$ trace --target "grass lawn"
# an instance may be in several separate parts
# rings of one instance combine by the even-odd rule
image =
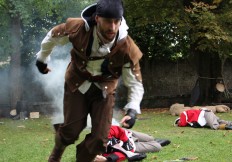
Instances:
[[[192,161],[201,162],[232,162],[232,130],[213,130],[205,128],[174,127],[173,123],[177,116],[172,116],[166,111],[143,110],[141,115],[139,115],[136,124],[133,129],[139,131],[152,135],[158,138],[165,138],[171,140],[171,144],[162,148],[161,152],[147,154],[147,158],[143,162],[151,162],[156,161],[161,162],[175,160],[181,158],[198,158]],[[54,131],[51,125],[51,118],[43,116],[38,119],[16,120],[0,118],[0,162],[46,162],[54,145]],[[75,145],[70,145],[66,150],[62,158],[62,162],[75,162]],[[216,115],[225,120],[232,120],[232,113],[217,113]],[[85,130],[80,137],[81,141],[89,130]]]

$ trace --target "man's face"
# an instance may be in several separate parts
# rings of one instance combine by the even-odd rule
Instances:
[[[96,16],[95,19],[97,23],[98,33],[99,31],[101,35],[102,35],[105,40],[109,42],[113,40],[117,33],[119,29],[121,23],[121,19],[104,18],[102,17]]]

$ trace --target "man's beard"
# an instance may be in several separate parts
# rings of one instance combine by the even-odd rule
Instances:
[[[97,30],[97,34],[99,38],[102,42],[103,44],[108,43],[112,41],[114,39],[115,35],[114,36],[113,38],[108,38],[106,34],[104,33],[110,32],[112,31],[106,31],[106,32],[100,29],[100,27],[98,27]]]

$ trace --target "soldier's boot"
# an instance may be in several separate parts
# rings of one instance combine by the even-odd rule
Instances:
[[[232,130],[232,125],[226,124],[225,126],[225,130]]]

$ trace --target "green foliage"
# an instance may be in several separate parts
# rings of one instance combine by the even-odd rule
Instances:
[[[203,51],[213,51],[214,53],[218,53],[223,57],[231,57],[232,46],[231,45],[232,39],[231,37],[232,33],[231,29],[232,25],[232,1],[218,0],[203,1],[209,4],[201,3],[192,3],[188,0],[180,1],[175,1],[175,3],[171,0],[156,0],[158,1],[148,0],[143,1],[137,0],[123,0],[125,8],[125,17],[130,28],[129,33],[136,41],[147,58],[151,60],[153,58],[157,60],[163,59],[166,60],[174,60],[186,58],[189,54],[189,48],[190,44],[194,44],[197,49]],[[0,41],[1,45],[0,50],[0,61],[6,61],[11,54],[11,41],[9,28],[12,20],[14,17],[19,16],[21,21],[22,54],[23,60],[22,62],[26,64],[32,60],[35,54],[39,49],[39,44],[47,32],[55,25],[65,21],[66,17],[74,17],[79,16],[82,9],[89,4],[95,2],[95,0],[75,1],[77,0],[0,0],[0,14],[2,15],[0,19],[0,28],[3,32],[0,33]],[[185,9],[184,6],[192,5],[194,7]],[[187,1],[189,5],[185,5]]]
[[[163,0],[154,1],[152,0],[141,1],[135,0],[124,0],[126,11],[126,17],[128,25],[133,27],[132,31],[130,32],[139,44],[145,54],[150,58],[158,59],[161,58],[169,60],[175,60],[179,58],[184,58],[189,55],[188,49],[190,45],[194,45],[195,49],[205,52],[211,52],[220,54],[223,57],[227,57],[231,55],[232,48],[231,44],[232,12],[231,8],[232,6],[232,2],[225,0],[210,0],[196,1],[200,3],[189,0],[179,1]],[[161,31],[164,31],[161,37],[156,38],[156,33],[149,28],[153,25]],[[170,25],[176,29],[174,31],[170,30]],[[177,46],[172,48],[173,43]],[[162,24],[162,29],[158,27]],[[172,39],[170,39],[170,35],[172,35]],[[190,35],[187,33],[190,32]]]
[[[163,22],[167,21],[170,22],[175,22],[184,21],[185,17],[185,13],[183,9],[183,5],[181,1],[177,1],[173,2],[173,0],[155,0],[157,1],[151,0],[146,0],[142,1],[138,0],[124,0],[125,8],[125,15],[129,24],[131,24],[131,23],[136,26],[144,25],[152,23]]]
[[[148,59],[163,60],[176,61],[177,59],[181,59],[185,58],[188,54],[188,44],[189,42],[188,37],[188,33],[181,33],[178,29],[177,25],[173,23],[169,22],[160,23],[162,22],[154,24],[149,24],[142,26],[135,27],[130,29],[130,34],[136,41],[142,51],[145,55],[143,56]]]
[[[219,9],[214,5],[210,5],[200,2],[198,3],[194,2],[192,8],[187,8],[186,10],[189,14],[190,31],[190,35],[191,43],[194,44],[194,45],[197,50],[210,52],[214,53],[218,53],[222,55],[226,55],[224,57],[230,54],[232,49],[231,47],[232,41],[232,32],[227,29],[232,28],[231,24],[231,20],[230,22],[232,12],[227,10],[226,7],[224,11],[221,9],[223,8]]]
[[[54,26],[65,21],[66,18],[71,17],[75,17],[80,16],[80,13],[83,8],[95,0],[76,1],[76,0],[40,0],[41,1],[35,0],[0,0],[0,12],[1,16],[0,20],[0,28],[3,32],[0,33],[0,41],[1,45],[0,50],[0,61],[6,61],[10,57],[11,53],[11,40],[10,36],[11,34],[9,29],[12,21],[14,17],[19,17],[21,22],[21,29],[22,47],[21,51],[22,53],[22,62],[26,64],[31,61],[34,57],[35,53],[38,52],[42,39],[49,30]]]
[[[9,56],[9,52],[8,49],[10,49],[10,45],[9,34],[10,34],[8,28],[9,30],[9,19],[6,19],[7,15],[2,8],[1,5],[4,2],[2,1],[4,0],[0,1],[0,16],[1,14],[0,21],[0,28],[2,32],[0,32],[0,45],[1,43],[0,50],[0,63],[1,61],[5,61],[7,60]]]
[[[186,13],[184,12],[183,5],[180,1],[172,2],[174,1],[160,0],[156,1],[150,0],[143,1],[143,2],[135,0],[136,1],[124,0],[125,4],[126,12],[126,20],[130,27],[129,31],[131,36],[135,39],[140,48],[144,54],[144,56],[151,60],[165,60],[174,61],[185,58],[188,54],[188,50],[189,48],[188,44],[189,40],[188,35],[188,27],[185,26]]]

